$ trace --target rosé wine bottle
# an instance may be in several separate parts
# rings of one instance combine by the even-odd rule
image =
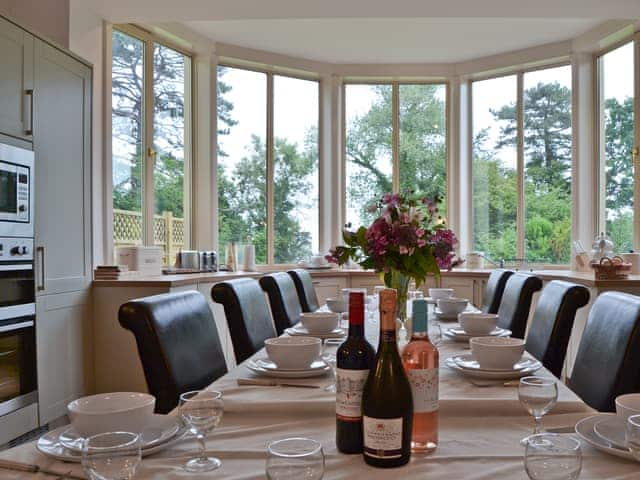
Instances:
[[[428,335],[428,306],[425,299],[415,299],[413,303],[413,332],[410,340],[403,350],[402,358],[403,364],[411,385],[414,408],[413,425],[411,443],[412,451],[418,453],[430,453],[436,449],[438,440],[438,381],[439,352],[431,342]]]

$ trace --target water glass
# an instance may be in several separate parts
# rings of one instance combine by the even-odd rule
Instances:
[[[525,470],[530,479],[535,480],[574,480],[579,477],[582,465],[582,455],[579,441],[573,437],[556,434],[543,433],[528,437],[525,446]]]
[[[324,472],[324,455],[321,444],[315,440],[304,438],[290,438],[272,442],[268,446],[268,455],[266,463],[266,475],[268,480],[318,480],[322,479]]]
[[[540,434],[540,425],[542,417],[551,410],[557,401],[558,393],[557,383],[554,379],[535,376],[528,376],[520,379],[518,391],[518,396],[521,403],[527,411],[534,419],[534,428],[533,435]],[[523,444],[528,440],[525,437]]]
[[[640,462],[640,415],[633,415],[628,417],[626,425],[625,436],[628,448],[631,453],[636,460]]]
[[[179,411],[183,420],[190,430],[196,437],[200,446],[200,450],[199,457],[188,460],[184,467],[188,472],[204,472],[214,470],[221,466],[221,461],[214,457],[207,456],[205,439],[207,434],[217,427],[220,422],[223,415],[224,407],[221,392],[209,390],[187,392],[180,395],[180,404]]]
[[[336,379],[337,359],[335,353],[325,353],[322,358],[331,368],[332,374],[332,383],[331,383],[325,387],[324,391],[335,393],[337,390],[336,383]]]
[[[133,480],[141,460],[141,442],[139,434],[128,432],[109,432],[91,436],[84,440],[82,448],[82,467],[90,480]]]

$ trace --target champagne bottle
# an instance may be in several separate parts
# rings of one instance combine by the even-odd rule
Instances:
[[[413,300],[412,317],[413,332],[409,342],[405,347],[402,354],[403,363],[411,385],[414,409],[411,445],[412,451],[427,453],[436,449],[438,440],[438,377],[439,355],[438,349],[431,342],[428,335],[428,306],[426,300],[422,299]]]
[[[364,459],[367,464],[384,468],[402,466],[410,460],[413,407],[411,388],[399,355],[396,339],[396,290],[386,289],[380,293],[380,334],[379,345],[374,364],[365,383],[362,402],[363,420]]]
[[[373,363],[375,353],[373,348],[364,336],[364,310],[365,300],[363,292],[350,292],[349,297],[349,329],[348,338],[339,347],[336,354],[336,442],[337,448],[340,452],[349,454],[362,452],[363,448],[362,429],[362,390],[370,369]]]

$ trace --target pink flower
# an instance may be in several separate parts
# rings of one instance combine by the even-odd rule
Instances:
[[[399,248],[399,252],[401,255],[405,255],[409,253],[409,249],[405,246],[404,245],[400,245]]]
[[[425,233],[425,230],[421,228],[417,228],[419,229],[416,229],[416,236],[419,238],[423,237]]]

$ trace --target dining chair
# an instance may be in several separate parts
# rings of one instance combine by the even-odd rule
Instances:
[[[316,310],[320,307],[314,287],[311,275],[305,269],[295,269],[287,272],[291,277],[294,283],[303,312],[312,312]]]
[[[498,311],[498,326],[512,331],[512,337],[524,339],[529,314],[532,300],[533,294],[542,288],[542,282],[540,278],[531,274],[516,272],[508,278],[505,287]]]
[[[491,273],[488,279],[483,296],[482,311],[484,313],[497,314],[507,281],[513,275],[513,271],[502,269],[494,269]]]
[[[276,337],[276,332],[270,314],[265,294],[257,281],[250,278],[243,278],[224,282],[217,283],[212,287],[211,294],[213,301],[223,305],[232,342],[236,361],[238,365],[263,347],[266,339]]]
[[[132,300],[122,305],[119,309],[118,316],[120,325],[134,334],[149,393],[156,397],[155,412],[160,413],[167,413],[177,406],[180,394],[188,391],[202,389],[227,372],[226,364],[214,319],[209,306],[204,296],[196,291],[163,294]]]
[[[278,336],[282,334],[286,328],[290,328],[299,322],[302,310],[294,282],[288,274],[283,272],[266,274],[260,278],[260,284],[262,288],[268,295],[272,314]]]
[[[590,296],[589,291],[586,287],[563,281],[553,280],[546,284],[542,290],[526,337],[526,351],[539,360],[555,377],[560,377],[562,370],[577,310],[588,304]]]
[[[640,297],[620,292],[609,291],[599,295],[591,308],[579,346],[573,369],[567,385],[590,406],[599,411],[615,411],[614,399],[619,395],[627,393],[640,392],[640,310]]]

